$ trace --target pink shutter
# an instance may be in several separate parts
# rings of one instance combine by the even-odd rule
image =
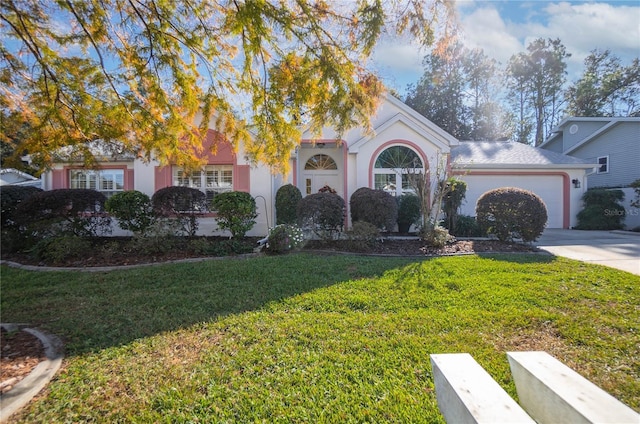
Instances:
[[[234,186],[234,190],[237,191],[250,192],[250,166],[246,165],[237,165],[234,169],[234,174],[233,178]]]
[[[125,169],[124,190],[133,190],[135,189],[134,178],[134,170],[132,169]]]
[[[56,169],[52,170],[52,185],[51,189],[62,189],[69,188],[68,185],[67,180],[64,175],[69,171],[65,168],[66,169]]]
[[[157,166],[155,169],[155,192],[163,188],[168,187],[172,185],[172,177],[171,166],[165,166],[161,167]]]

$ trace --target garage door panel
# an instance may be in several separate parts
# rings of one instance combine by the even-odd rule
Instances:
[[[461,208],[463,214],[468,215],[475,216],[475,208],[477,200],[483,193],[496,188],[505,187],[516,187],[531,191],[540,197],[544,202],[547,208],[548,219],[547,228],[563,228],[563,177],[558,175],[466,175],[460,177],[467,182],[467,192],[465,198],[465,202]]]

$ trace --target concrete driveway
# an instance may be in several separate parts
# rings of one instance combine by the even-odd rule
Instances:
[[[640,233],[616,231],[590,231],[555,229],[547,229],[539,239],[534,244],[540,248],[554,255],[615,268],[635,274],[640,276]]]

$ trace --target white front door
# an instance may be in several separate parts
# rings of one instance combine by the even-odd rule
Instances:
[[[303,180],[304,188],[302,191],[304,196],[316,193],[324,186],[328,186],[335,190],[339,195],[343,196],[342,191],[342,185],[340,176],[338,172],[326,171],[303,171]]]

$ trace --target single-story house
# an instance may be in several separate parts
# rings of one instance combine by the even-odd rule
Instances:
[[[515,186],[535,191],[546,202],[549,213],[548,228],[569,228],[577,223],[575,216],[581,208],[580,198],[584,190],[586,173],[594,168],[594,163],[514,143],[485,143],[461,142],[391,95],[387,95],[372,120],[373,133],[367,134],[363,128],[354,128],[339,138],[332,128],[325,128],[320,137],[313,137],[306,131],[291,158],[291,172],[287,175],[273,175],[266,166],[252,166],[246,159],[241,145],[236,152],[224,144],[215,155],[207,154],[207,164],[200,172],[186,176],[178,166],[162,166],[157,162],[145,163],[134,156],[106,154],[101,158],[100,170],[87,170],[73,161],[59,161],[43,178],[44,188],[95,188],[108,194],[118,191],[135,189],[151,195],[159,189],[173,185],[186,185],[200,189],[211,196],[223,191],[233,190],[249,192],[257,201],[259,215],[256,226],[248,235],[264,235],[275,223],[275,195],[279,187],[288,183],[296,185],[304,196],[316,192],[327,184],[344,198],[349,217],[348,205],[351,194],[361,187],[380,188],[397,196],[409,190],[407,174],[413,172],[427,172],[446,167],[469,183],[463,214],[473,215],[477,198],[489,188]],[[201,220],[200,233],[209,234],[215,229],[214,218]],[[207,134],[205,145],[223,136],[212,127]]]
[[[560,122],[553,130],[549,138],[539,148],[586,160],[598,164],[594,171],[587,175],[587,188],[602,188],[621,189],[625,195],[623,205],[626,212],[625,225],[628,229],[640,226],[640,210],[631,206],[636,194],[629,186],[633,182],[640,179],[640,117],[569,117]]]

